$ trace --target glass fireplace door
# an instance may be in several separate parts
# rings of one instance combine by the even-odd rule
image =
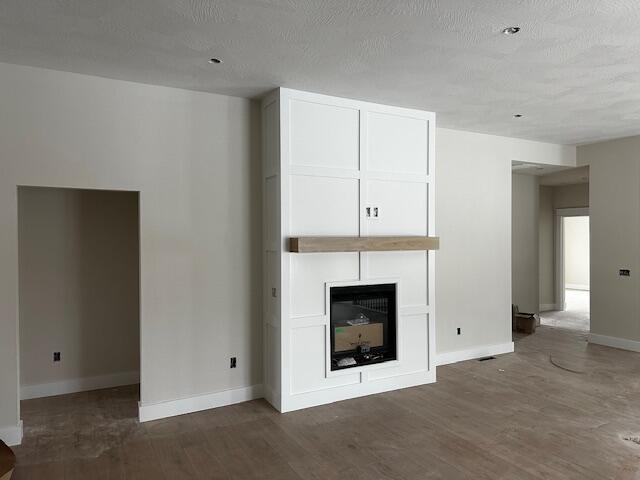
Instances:
[[[396,305],[397,299],[396,284],[380,284],[376,285],[363,285],[330,287],[331,361],[331,371],[385,362],[396,359]]]

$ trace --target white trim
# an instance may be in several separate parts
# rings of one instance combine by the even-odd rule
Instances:
[[[540,312],[544,312],[551,311],[560,310],[560,308],[558,304],[540,304],[539,306],[539,310]]]
[[[23,385],[20,389],[20,396],[21,400],[53,396],[114,387],[139,383],[140,379],[140,373],[136,371],[131,372],[124,372],[113,374],[64,380],[63,381],[32,385]]]
[[[397,375],[364,382],[345,385],[336,388],[324,389],[296,394],[291,395],[287,402],[286,408],[281,413],[285,413],[293,411],[361,397],[396,390],[433,383],[436,383],[436,368],[429,370],[424,370]],[[368,373],[364,372],[360,375],[365,375]]]
[[[186,414],[257,399],[263,397],[263,385],[254,385],[245,387],[190,397],[163,402],[148,404],[139,403],[139,421],[143,422],[180,415]]]
[[[510,353],[514,352],[514,342],[508,342],[502,344],[481,346],[475,347],[469,349],[450,352],[440,353],[436,354],[436,365],[440,366],[489,356]]]
[[[21,444],[23,436],[23,422],[21,419],[16,426],[0,427],[0,439],[9,446],[16,446]]]
[[[640,352],[640,341],[633,340],[596,334],[589,334],[589,343],[611,347],[635,352]]]
[[[591,287],[587,284],[574,284],[568,283],[565,285],[565,289],[572,290],[576,290],[589,291]]]

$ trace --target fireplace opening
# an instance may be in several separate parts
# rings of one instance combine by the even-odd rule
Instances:
[[[342,286],[330,287],[331,367],[332,371],[396,360],[397,313],[396,304],[396,283],[387,284]]]

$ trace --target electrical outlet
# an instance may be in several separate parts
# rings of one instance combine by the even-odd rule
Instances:
[[[230,368],[236,368],[237,364],[237,360],[236,357],[231,357],[230,360]]]
[[[59,352],[54,352],[53,355],[53,361],[56,362],[60,362],[61,360],[61,353]]]
[[[629,277],[630,275],[630,270],[628,269],[620,269],[619,271],[619,275],[621,276],[625,276]]]
[[[461,335],[461,329],[459,326],[457,329],[457,335]]]

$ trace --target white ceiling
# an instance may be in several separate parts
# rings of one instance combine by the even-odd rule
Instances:
[[[252,97],[281,86],[437,111],[439,126],[571,144],[640,133],[640,2],[634,0],[159,0],[1,0],[0,5],[0,61],[23,64],[232,95]],[[499,33],[503,27],[513,25],[523,27],[520,34],[508,37]],[[206,60],[214,56],[223,59],[222,65],[209,65]],[[521,119],[513,119],[514,112],[526,115]]]

